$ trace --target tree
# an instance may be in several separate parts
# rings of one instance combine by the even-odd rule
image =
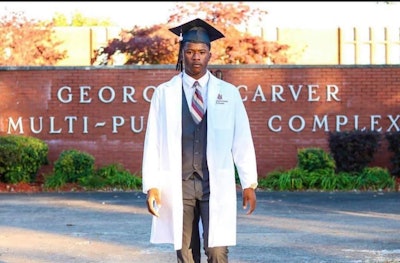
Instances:
[[[107,46],[101,48],[95,52],[95,58],[97,59],[93,64],[101,65],[105,65],[109,64],[114,65],[119,65],[123,64],[127,65],[132,64],[167,64],[174,63],[177,56],[175,44],[175,40],[168,37],[171,33],[166,25],[156,25],[149,28],[142,28],[135,26],[131,31],[123,30],[121,31],[119,40],[116,38],[109,41]]]
[[[52,29],[53,24],[26,18],[23,12],[11,12],[1,17],[0,22],[0,65],[13,66],[41,66],[54,65],[59,61],[67,57],[67,51],[62,51],[57,49],[63,42],[55,40],[54,32]]]
[[[113,26],[114,24],[109,18],[103,19],[99,18],[87,17],[77,11],[75,11],[72,15],[71,19],[68,19],[64,14],[57,12],[55,14],[52,19],[54,26],[71,26],[75,27],[90,26]]]
[[[251,9],[247,4],[231,2],[226,3],[222,2],[185,2],[183,3],[178,3],[168,21],[167,25],[156,25],[149,28],[143,29],[136,27],[129,31],[125,30],[121,31],[120,38],[109,41],[108,46],[96,51],[95,54],[96,60],[93,64],[115,64],[115,60],[122,61],[114,58],[123,56],[122,64],[171,64],[176,63],[178,48],[178,43],[177,38],[167,29],[183,22],[183,18],[190,17],[196,17],[200,14],[204,14],[204,20],[214,25],[223,32],[226,37],[212,43],[212,55],[211,63],[216,64],[283,64],[288,63],[289,59],[287,53],[289,46],[280,44],[276,42],[266,41],[261,36],[254,36],[239,29],[242,27],[248,27],[250,22],[255,21],[261,22],[266,12],[259,9]]]
[[[213,54],[212,63],[221,64],[279,64],[286,63],[288,59],[285,52],[288,50],[289,46],[263,40],[261,36],[254,36],[239,28],[249,28],[251,22],[256,22],[261,23],[267,12],[257,8],[253,9],[241,2],[237,3],[211,2],[194,2],[185,4],[178,4],[174,15],[170,16],[169,23],[175,23],[180,24],[184,17],[195,17],[199,14],[205,14],[204,20],[214,25],[223,32],[226,37],[212,44],[213,48]]]

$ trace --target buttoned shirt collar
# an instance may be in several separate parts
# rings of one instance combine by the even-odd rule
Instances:
[[[201,87],[202,94],[206,94],[207,85],[209,78],[209,71],[207,71],[207,73],[199,79],[197,80],[199,83]],[[191,88],[196,80],[184,72],[183,73],[183,86]]]
[[[193,87],[193,85],[196,80],[184,72],[183,71],[182,79],[183,87],[187,100],[188,105],[190,108],[192,98],[195,91],[192,87]],[[205,109],[207,108],[207,97],[208,83],[210,76],[209,77],[210,72],[208,70],[207,72],[204,76],[197,80],[199,83],[201,87],[200,88],[201,93],[204,101]]]

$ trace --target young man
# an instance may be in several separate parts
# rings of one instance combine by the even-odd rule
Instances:
[[[236,244],[237,198],[235,180],[235,166],[242,186],[243,208],[248,208],[247,214],[251,214],[256,207],[257,168],[255,152],[248,117],[240,95],[235,86],[213,76],[207,68],[211,57],[210,43],[225,36],[202,19],[196,19],[169,30],[180,37],[180,47],[177,68],[182,71],[170,80],[158,86],[152,97],[148,118],[144,148],[142,175],[143,183],[143,192],[147,194],[147,209],[153,216],[151,238],[151,243],[172,243],[177,253],[178,262],[201,262],[201,239],[208,262],[228,262],[228,247]]]

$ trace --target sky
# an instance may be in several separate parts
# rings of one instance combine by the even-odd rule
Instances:
[[[307,28],[353,26],[400,26],[400,2],[390,2],[387,4],[382,1],[366,1],[356,2],[346,1],[338,2],[332,1],[318,2],[309,2],[305,1],[301,2],[283,1],[278,2],[264,1],[259,2],[245,1],[245,3],[253,7],[262,9],[268,12],[264,22],[271,26],[299,28],[300,27]],[[25,13],[27,17],[44,20],[50,20],[56,12],[64,14],[68,17],[77,11],[82,14],[88,17],[99,18],[107,18],[124,28],[131,28],[136,25],[141,26],[149,26],[161,23],[166,23],[173,7],[179,2],[173,1],[126,2],[118,1],[107,1],[103,2],[91,1],[40,1],[24,2],[2,1],[0,4],[0,15],[10,11],[21,11]]]

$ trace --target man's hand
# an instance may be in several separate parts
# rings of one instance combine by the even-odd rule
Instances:
[[[156,188],[152,188],[147,191],[147,207],[149,212],[153,215],[157,217],[159,217],[158,209],[161,207],[160,196],[159,190]]]
[[[242,196],[243,194],[243,209],[246,209],[249,204],[250,206],[250,207],[246,214],[249,215],[255,210],[256,206],[256,198],[255,189],[251,188],[245,188],[243,191]]]

